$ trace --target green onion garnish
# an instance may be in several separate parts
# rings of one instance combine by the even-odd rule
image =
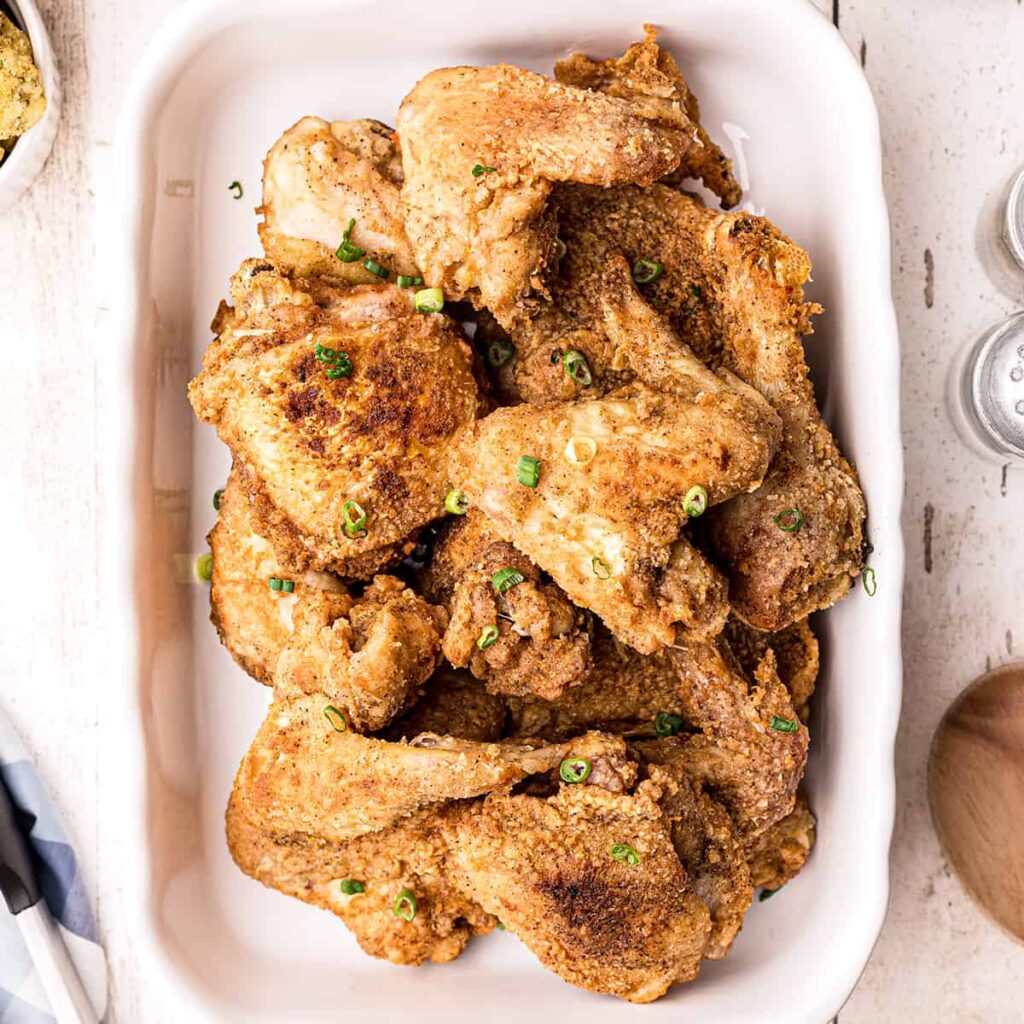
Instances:
[[[655,734],[660,738],[668,737],[676,735],[681,731],[683,725],[683,721],[681,717],[675,714],[664,712],[660,712],[655,716],[654,723]]]
[[[695,485],[689,489],[684,498],[684,510],[690,518],[700,517],[707,508],[708,502],[708,495],[706,489],[699,485]]]
[[[506,930],[504,925],[500,920],[496,922],[496,929],[500,931],[504,931]]]
[[[868,596],[874,596],[877,588],[875,571],[869,567],[863,570],[861,575],[863,588]]]
[[[424,313],[436,313],[442,311],[444,304],[444,296],[442,288],[427,288],[416,292],[414,298],[414,307],[417,312]]]
[[[345,895],[352,895],[365,893],[366,889],[364,882],[354,880],[346,879],[340,881],[339,885],[341,892]]]
[[[348,721],[343,712],[333,705],[327,705],[324,709],[324,714],[335,732],[343,733],[348,730]]]
[[[314,347],[314,353],[317,360],[328,367],[326,376],[331,379],[350,376],[352,372],[352,363],[350,357],[344,352],[317,343]]]
[[[209,582],[212,580],[213,560],[212,554],[206,553],[197,557],[195,561],[195,572],[199,580],[203,582]]]
[[[387,279],[389,275],[390,271],[372,258],[368,258],[363,261],[363,266],[366,270],[383,279]]]
[[[702,298],[702,292],[700,287],[694,283],[689,283],[689,290],[691,294],[696,300],[700,301]]]
[[[399,275],[397,278],[397,285],[400,287],[415,287],[422,286],[423,282],[423,278],[419,276],[415,276]]]
[[[800,509],[794,507],[785,510],[776,515],[773,520],[776,526],[784,532],[791,533],[797,532],[805,521],[804,516]]]
[[[357,502],[349,500],[344,503],[342,507],[344,517],[343,530],[349,538],[361,538],[367,536],[366,522],[368,517],[364,509]]]
[[[562,362],[566,373],[573,381],[585,387],[589,387],[592,383],[592,374],[587,360],[583,353],[575,349],[568,349],[562,356]]]
[[[539,481],[541,462],[535,457],[524,455],[519,458],[516,471],[518,483],[528,487],[536,488]]]
[[[415,895],[410,889],[402,889],[398,894],[393,906],[393,914],[398,917],[410,923],[415,918],[418,908],[418,903]]]
[[[495,368],[498,368],[504,365],[512,358],[515,353],[515,347],[508,339],[502,338],[497,338],[488,345],[486,353],[486,359],[489,365]]]
[[[779,891],[778,889],[768,889],[762,888],[758,895],[758,901],[763,902],[769,899]]]
[[[243,195],[243,186],[239,181],[235,180],[229,185],[229,189],[233,194],[233,198],[237,200],[241,199]]]
[[[509,590],[525,581],[524,575],[516,569],[512,567],[506,567],[501,569],[492,576],[492,583],[499,594],[504,594]]]
[[[632,275],[635,282],[639,284],[645,284],[652,283],[662,276],[664,269],[663,264],[646,258],[641,258],[636,261],[632,270]]]
[[[798,723],[792,720],[773,715],[770,720],[769,724],[771,729],[785,733],[795,733],[798,728]]]
[[[467,496],[462,492],[453,488],[447,493],[444,503],[445,508],[449,513],[457,515],[465,515],[468,510],[469,504]]]
[[[482,631],[476,643],[478,649],[483,650],[487,649],[495,644],[499,638],[500,634],[497,626],[492,624],[485,627]]]
[[[474,177],[479,177],[483,174],[497,172],[497,167],[483,165],[478,163],[472,169],[472,173]]]
[[[337,259],[345,263],[350,263],[356,261],[365,254],[365,249],[359,247],[350,241],[350,237],[356,222],[353,217],[349,222],[347,228],[344,233],[342,241],[335,253]]]
[[[562,781],[571,784],[583,783],[590,776],[592,769],[592,764],[589,759],[581,757],[569,757],[562,760],[559,767],[559,775]]]
[[[213,495],[212,503],[215,510],[220,511],[222,502],[222,498],[224,493],[224,489],[216,489]]]
[[[344,361],[330,368],[326,372],[326,376],[330,379],[337,379],[350,376],[352,372],[352,365],[348,356],[344,356]]]
[[[599,579],[606,580],[611,577],[611,568],[607,562],[595,555],[591,560],[592,571]]]
[[[291,580],[282,580],[282,591],[285,593],[293,593],[295,589],[295,582]]]
[[[268,585],[270,590],[276,592],[280,592],[283,590],[284,582],[282,579],[275,577],[270,577],[268,580]]]
[[[611,855],[614,860],[634,866],[640,863],[640,857],[635,848],[628,844],[621,844],[614,844],[611,848]]]

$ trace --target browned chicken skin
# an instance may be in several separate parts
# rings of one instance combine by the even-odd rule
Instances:
[[[452,520],[436,545],[424,581],[425,593],[432,599],[446,605],[451,619],[444,639],[444,655],[455,666],[468,667],[492,692],[513,695],[534,694],[551,700],[582,679],[589,666],[589,616],[577,609],[557,585],[542,582],[538,569],[510,543],[501,539],[483,514],[471,509],[465,518]],[[505,568],[517,569],[524,577],[524,581],[501,595],[492,584],[494,574]],[[496,640],[487,630],[498,630]]]
[[[805,795],[799,792],[793,811],[767,829],[749,845],[747,852],[752,884],[773,891],[790,882],[806,864],[815,840],[816,823]]]

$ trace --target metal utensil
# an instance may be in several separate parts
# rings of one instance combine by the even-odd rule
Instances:
[[[22,935],[58,1024],[98,1024],[98,1018],[64,942],[40,892],[24,838],[16,822],[12,800],[0,776],[0,890]]]

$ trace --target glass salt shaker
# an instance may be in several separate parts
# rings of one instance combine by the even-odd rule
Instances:
[[[993,191],[986,200],[979,218],[976,235],[976,249],[986,272],[994,284],[1017,304],[1024,308],[1024,167],[1021,167],[1004,187]]]

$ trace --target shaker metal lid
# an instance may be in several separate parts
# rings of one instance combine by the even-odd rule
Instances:
[[[1006,246],[1016,263],[1024,270],[1024,167],[1014,177],[1008,186],[1006,202],[1004,208],[1001,235]]]
[[[995,442],[1006,449],[1008,453],[1024,457],[1024,311],[1012,315],[989,332],[978,351],[971,382],[973,405],[981,426]],[[1019,182],[1024,189],[1024,177]]]

